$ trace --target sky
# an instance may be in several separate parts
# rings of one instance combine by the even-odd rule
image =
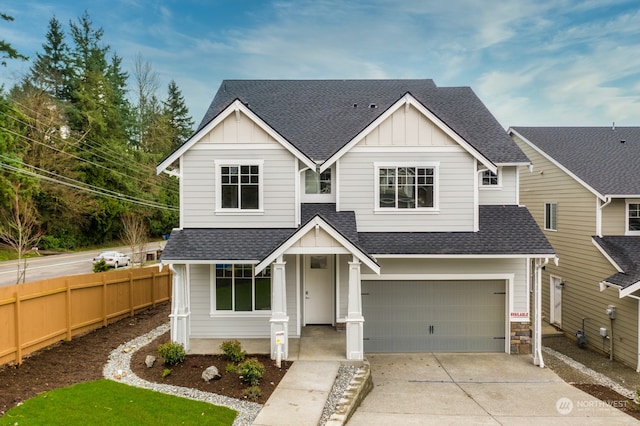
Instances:
[[[123,59],[123,69],[129,72],[132,88],[136,56],[149,63],[160,84],[160,97],[165,97],[167,84],[175,79],[195,121],[199,123],[223,79],[381,79],[430,78],[439,86],[470,86],[504,127],[515,126],[618,126],[640,126],[640,3],[636,0],[282,0],[130,0],[56,1],[2,0],[0,11],[15,18],[11,23],[0,19],[0,39],[8,42],[21,53],[32,58],[41,51],[50,19],[55,16],[69,34],[69,24],[87,11],[95,27],[104,29],[103,41]],[[0,69],[0,83],[9,88],[25,74],[32,62],[13,61]]]

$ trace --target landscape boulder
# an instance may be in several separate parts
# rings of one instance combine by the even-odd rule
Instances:
[[[215,366],[210,366],[202,373],[202,377],[204,381],[208,382],[213,379],[217,380],[221,378],[221,377],[218,370]]]
[[[152,368],[156,360],[156,357],[152,355],[147,355],[145,361],[145,363],[148,368]]]

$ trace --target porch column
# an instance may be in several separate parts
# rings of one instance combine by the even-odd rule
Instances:
[[[536,259],[532,262],[534,267],[533,288],[533,316],[532,320],[533,332],[533,343],[532,348],[533,364],[543,368],[544,366],[544,361],[542,357],[542,328],[541,301],[542,297],[541,293],[542,281],[542,268],[544,264],[542,260]]]
[[[270,321],[271,353],[271,358],[276,359],[277,353],[276,336],[282,343],[282,359],[288,359],[288,328],[289,316],[287,315],[286,294],[286,274],[285,263],[281,255],[272,265],[272,313]]]
[[[346,357],[350,360],[362,360],[364,356],[363,341],[363,328],[364,318],[362,314],[361,285],[360,263],[354,256],[352,261],[348,262],[349,266],[348,307],[346,321]]]
[[[173,273],[172,288],[172,302],[170,318],[171,330],[171,341],[183,345],[185,352],[189,350],[190,311],[189,302],[188,281],[186,275],[186,265],[169,265]]]

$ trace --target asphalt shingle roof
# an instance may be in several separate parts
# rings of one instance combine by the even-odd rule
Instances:
[[[593,237],[594,241],[602,248],[623,271],[615,274],[603,280],[613,284],[625,288],[640,281],[640,236],[605,236],[603,237]]]
[[[352,212],[335,212],[335,204],[304,204],[303,209],[303,225],[318,214],[365,253],[374,255],[389,254],[497,255],[555,255],[554,251],[526,208],[515,206],[480,206],[480,231],[476,233],[472,232],[365,232],[355,233],[355,217]],[[173,231],[162,255],[162,260],[168,261],[193,260],[262,260],[296,232],[296,229],[247,228],[214,228],[212,229],[186,229]]]
[[[602,195],[640,195],[640,179],[638,175],[638,162],[640,158],[640,127],[511,127],[517,132],[558,162]]]
[[[360,232],[359,237],[361,245],[373,255],[394,254],[433,255],[511,255],[515,254],[546,255],[555,255],[554,250],[549,243],[526,208],[517,206],[493,206],[485,205],[479,207],[480,231],[474,232]]]
[[[529,163],[528,159],[510,138],[495,118],[469,87],[437,87],[431,79],[418,80],[224,80],[198,128],[202,128],[238,98],[277,132],[315,162],[323,162],[340,149],[408,92],[493,163]]]

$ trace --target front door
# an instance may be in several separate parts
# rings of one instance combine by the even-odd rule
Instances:
[[[562,313],[562,281],[560,277],[550,276],[550,319],[550,323],[561,327]]]
[[[305,324],[333,324],[333,256],[327,255],[305,255]]]

